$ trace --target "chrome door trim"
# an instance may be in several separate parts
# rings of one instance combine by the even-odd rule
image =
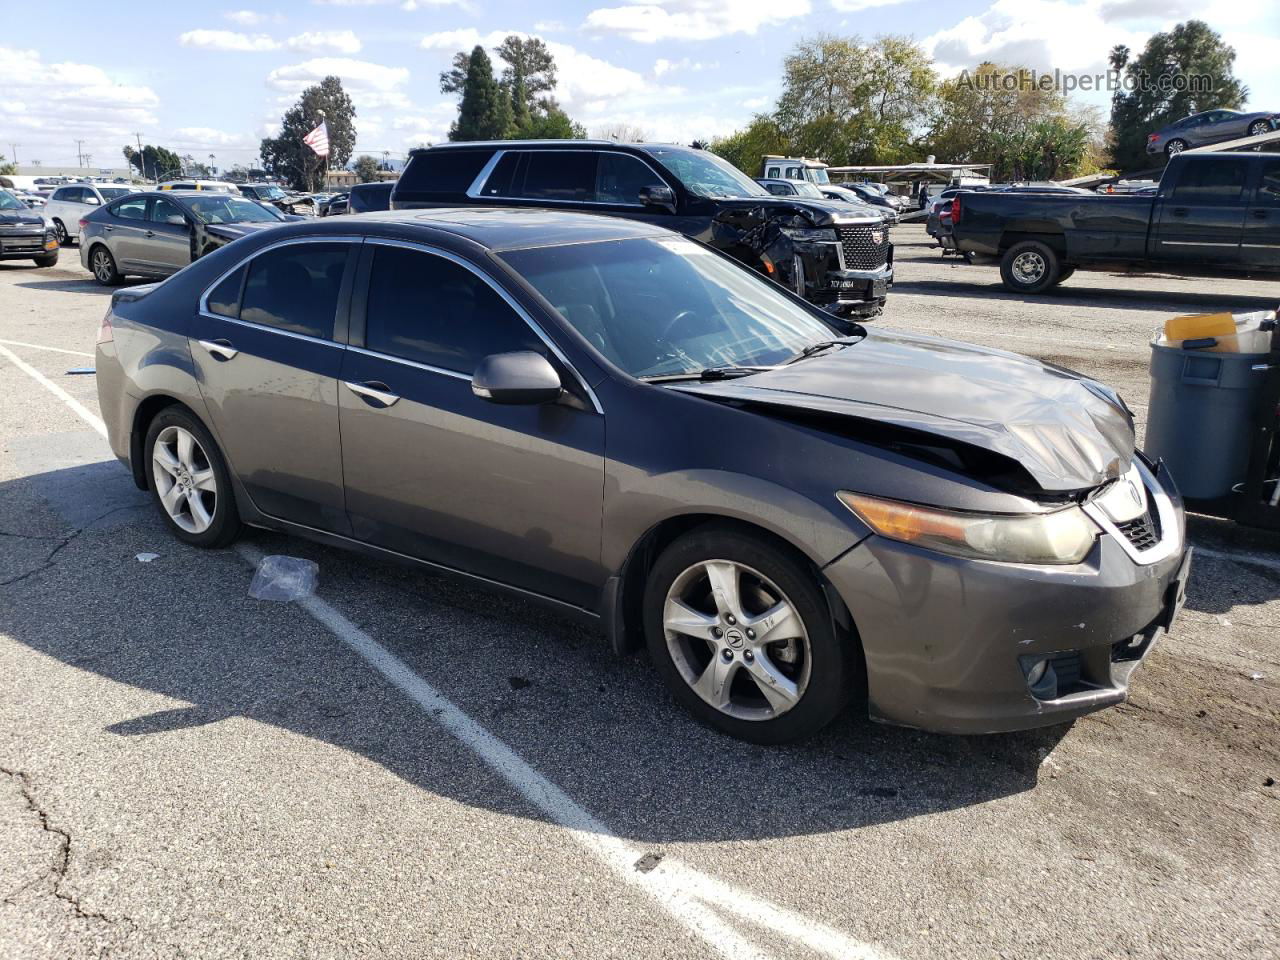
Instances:
[[[572,374],[590,400],[596,413],[603,415],[604,411],[595,392],[542,327],[516,300],[493,279],[471,262],[450,251],[421,242],[378,237],[366,237],[364,242],[374,245],[404,248],[442,257],[460,266],[478,277],[501,297],[514,312],[523,319],[538,337]],[[470,381],[474,377],[462,371],[441,370],[424,364],[415,364],[423,367],[452,375]],[[372,352],[374,356],[385,356],[376,352]]]
[[[479,191],[493,171],[500,160],[509,151],[504,149],[496,150],[477,175],[465,192],[468,197],[479,200],[482,196]]]
[[[199,314],[206,318],[235,324],[250,329],[267,332],[307,342],[340,348],[346,345],[332,339],[319,338],[263,324],[220,315],[202,309]]]
[[[1203,246],[1232,248],[1242,245],[1238,243],[1229,243],[1198,241],[1171,241],[1162,239],[1160,242],[1165,245],[1180,246],[1189,246],[1196,247]]]
[[[197,343],[210,353],[221,357],[225,360],[230,360],[237,356],[239,351],[231,346],[208,340],[198,340]]]
[[[470,383],[473,378],[463,373],[383,353],[352,345],[347,345],[346,350],[373,358],[392,362],[413,368],[464,381]]]
[[[345,243],[360,244],[364,238],[352,235],[342,235],[328,236],[309,235],[280,240],[258,249],[246,255],[217,277],[202,293],[198,303],[199,313],[218,319],[231,320],[237,319],[218,315],[211,312],[207,304],[208,297],[213,290],[235,271],[260,255],[285,246],[304,243]],[[248,325],[266,329],[276,329],[255,324]],[[321,342],[331,343],[336,341],[326,340]],[[309,337],[305,339],[317,339]]]

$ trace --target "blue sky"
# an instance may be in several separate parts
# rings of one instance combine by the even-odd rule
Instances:
[[[1121,41],[1139,50],[1148,35],[1194,15],[1206,19],[1238,50],[1237,73],[1252,90],[1251,105],[1280,111],[1280,1],[1240,0],[1211,8],[1199,0],[984,0],[968,4],[930,0],[558,0],[310,0],[180,3],[0,0],[0,153],[50,165],[75,164],[78,138],[96,166],[120,166],[120,147],[140,136],[224,166],[253,159],[259,142],[302,89],[330,72],[341,76],[357,107],[358,152],[401,154],[413,145],[443,139],[456,109],[438,90],[438,75],[456,51],[481,42],[491,47],[511,31],[541,36],[550,44],[560,66],[559,100],[590,132],[618,122],[641,128],[650,138],[681,141],[727,133],[772,104],[778,92],[782,58],[799,39],[824,31],[868,37],[883,33],[910,34],[924,43],[947,73],[989,58],[1066,71],[1101,72],[1110,46]],[[1105,107],[1106,94],[1091,97]]]

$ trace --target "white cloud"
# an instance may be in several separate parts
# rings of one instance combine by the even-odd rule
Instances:
[[[289,49],[306,52],[316,53],[329,51],[345,54],[355,54],[363,48],[361,42],[352,30],[331,30],[329,31],[308,31],[289,38],[286,43]]]
[[[133,142],[133,131],[155,129],[159,96],[148,86],[120,83],[98,66],[71,62],[48,63],[38,51],[0,47],[0,130],[6,131],[6,154],[9,140],[20,144],[19,159],[24,164],[38,158],[45,166],[75,164],[75,138],[84,139],[83,150],[93,155],[95,167],[124,167],[121,146]]]
[[[409,78],[409,70],[401,67],[389,67],[370,62],[347,58],[321,57],[271,71],[267,78],[268,85],[286,95],[285,100],[295,97],[307,87],[318,83],[327,76],[336,75],[341,79],[345,90],[351,97],[358,111],[365,112],[387,107],[402,109],[409,107],[410,103],[405,91]]]
[[[856,12],[872,8],[895,5],[906,2],[909,0],[830,0],[832,6],[835,10],[843,12]],[[1146,0],[1139,0],[1140,3]]]
[[[224,17],[228,20],[242,26],[253,26],[263,22],[267,19],[265,15],[249,10],[238,10],[224,13]]]
[[[194,148],[241,147],[257,147],[257,141],[245,132],[234,133],[207,127],[182,127],[173,130],[173,139],[177,141],[177,146]]]
[[[764,95],[759,97],[755,97],[742,101],[742,106],[750,110],[757,111],[769,105],[772,99]]]
[[[756,34],[759,29],[809,14],[812,8],[809,0],[793,0],[789,3],[778,3],[773,0],[738,0],[732,4],[719,0],[649,0],[649,2],[630,2],[620,6],[594,9],[588,13],[584,26],[588,30],[621,34],[637,42],[652,43],[662,40],[705,40],[736,33]]]
[[[280,44],[269,36],[262,34],[249,35],[232,31],[222,30],[196,29],[181,34],[179,38],[180,45],[210,50],[242,52],[261,52],[279,49]]]

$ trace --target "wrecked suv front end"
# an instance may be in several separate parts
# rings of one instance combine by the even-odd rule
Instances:
[[[794,217],[778,225],[774,241],[764,253],[777,272],[778,279],[805,299],[838,316],[864,316],[876,314],[884,307],[893,278],[893,249],[887,224],[878,216],[834,215],[821,225],[811,225],[803,221],[808,218]]]

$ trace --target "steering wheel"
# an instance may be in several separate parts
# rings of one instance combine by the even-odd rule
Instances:
[[[665,340],[670,333],[681,321],[696,315],[694,311],[690,309],[679,311],[662,329],[658,335],[658,341]]]

